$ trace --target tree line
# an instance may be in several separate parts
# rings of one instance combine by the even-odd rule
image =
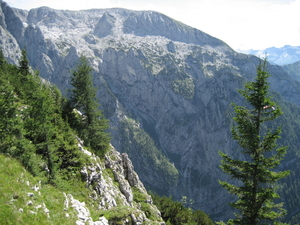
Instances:
[[[77,144],[76,136],[83,140],[86,147],[99,156],[103,156],[108,149],[110,140],[109,135],[106,131],[108,127],[108,122],[104,117],[98,107],[96,96],[96,90],[93,86],[92,81],[92,71],[84,57],[81,58],[78,65],[72,72],[72,78],[71,83],[74,87],[70,91],[70,98],[64,97],[56,87],[40,77],[38,71],[33,71],[30,67],[25,48],[23,49],[20,57],[18,66],[7,63],[2,51],[0,51],[0,152],[19,159],[27,170],[33,174],[43,176],[47,182],[55,184],[59,183],[63,179],[68,179],[71,174],[78,176],[79,171],[85,161],[85,157],[79,150]]]

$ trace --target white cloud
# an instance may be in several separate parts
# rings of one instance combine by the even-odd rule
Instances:
[[[226,42],[235,49],[239,48],[243,49],[254,48],[264,48],[274,46],[279,47],[286,44],[295,45],[300,45],[299,27],[300,25],[300,16],[299,12],[300,6],[300,0],[294,1],[272,1],[268,0],[262,1],[254,0],[232,0],[222,1],[214,0],[212,1],[201,1],[192,5],[195,8],[187,8],[186,11],[188,12],[185,18],[187,23],[211,35],[221,39]],[[192,19],[197,14],[197,20]]]
[[[24,9],[35,8],[41,6],[47,6],[58,9],[69,9],[74,10],[94,8],[107,8],[118,7],[136,10],[154,10],[165,14],[177,20],[203,31],[224,41],[232,47],[236,49],[247,49],[252,48],[257,49],[261,49],[274,46],[279,47],[287,44],[300,46],[300,0],[142,0],[144,1],[136,0],[6,0],[12,6]]]

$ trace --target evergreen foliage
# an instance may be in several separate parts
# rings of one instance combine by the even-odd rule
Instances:
[[[185,208],[183,204],[180,202],[173,201],[171,197],[159,197],[158,195],[152,194],[153,201],[154,203],[158,208],[161,213],[162,217],[166,223],[168,225],[214,225],[213,221],[209,218],[209,216],[200,210],[193,210],[189,208]]]
[[[156,145],[149,135],[144,130],[140,128],[138,123],[132,119],[127,119],[122,121],[120,128],[122,136],[120,141],[121,147],[129,156],[131,158],[137,157],[134,154],[138,154],[141,158],[140,164],[145,165],[143,166],[151,167],[153,172],[161,175],[164,179],[168,185],[173,185],[177,182],[179,177],[179,173],[176,168]],[[135,153],[133,148],[130,148],[131,144],[135,145],[139,153]]]
[[[30,75],[30,70],[29,61],[27,57],[27,52],[25,48],[23,49],[22,49],[21,53],[21,57],[19,61],[19,70],[22,76],[24,77],[28,75],[29,73]]]
[[[290,171],[277,172],[273,169],[279,165],[281,160],[286,153],[287,147],[281,147],[277,148],[276,142],[282,129],[279,128],[271,129],[271,121],[278,117],[281,113],[281,109],[271,99],[268,94],[269,83],[267,81],[269,74],[266,70],[267,61],[265,59],[262,64],[258,66],[256,81],[246,83],[244,90],[238,90],[247,102],[247,107],[233,104],[236,116],[234,118],[236,125],[232,130],[233,139],[237,141],[246,160],[234,159],[221,152],[222,162],[221,169],[235,179],[240,181],[241,185],[237,185],[226,182],[219,183],[232,194],[237,195],[238,201],[229,204],[238,210],[235,219],[229,220],[228,224],[268,224],[272,223],[278,218],[282,217],[285,213],[282,203],[273,202],[280,197],[276,191],[278,187],[276,184],[278,180],[288,175]]]
[[[4,50],[0,49],[0,68],[2,68],[4,64],[5,65],[7,63],[5,58],[4,55],[3,51]]]
[[[297,224],[300,220],[300,202],[299,191],[300,187],[299,178],[300,171],[299,154],[300,132],[300,122],[299,117],[300,111],[300,107],[289,102],[283,100],[279,94],[275,93],[271,93],[276,102],[282,107],[283,115],[279,117],[275,121],[268,125],[273,127],[277,127],[277,124],[285,124],[282,127],[282,133],[280,134],[281,138],[277,140],[278,145],[284,146],[288,146],[288,150],[286,155],[284,161],[280,167],[281,170],[286,169],[290,169],[291,171],[290,175],[283,179],[279,180],[279,187],[278,192],[281,198],[284,202],[284,207],[287,211],[286,215],[281,221],[291,224]]]
[[[79,112],[77,110],[77,119],[73,117],[76,117],[74,114],[68,117],[70,117],[73,127],[77,130],[79,137],[83,139],[86,146],[90,146],[96,154],[100,156],[105,154],[107,150],[109,145],[110,139],[107,133],[104,131],[108,129],[108,121],[104,117],[102,113],[98,108],[99,108],[98,100],[96,98],[96,89],[93,84],[92,68],[89,64],[88,59],[82,56],[78,65],[72,72],[71,80],[71,84],[74,88],[69,91],[70,95],[70,104],[71,108],[76,108]]]
[[[26,56],[26,52],[24,49],[19,67],[7,63],[4,57],[1,59],[0,84],[0,153],[6,154],[19,160],[27,170],[33,174],[43,177],[44,182],[50,182],[54,184],[59,184],[61,179],[68,179],[74,176],[78,176],[79,171],[86,159],[77,147],[75,136],[69,126],[62,118],[62,109],[63,98],[59,90],[55,87],[41,79],[37,74],[31,72]]]

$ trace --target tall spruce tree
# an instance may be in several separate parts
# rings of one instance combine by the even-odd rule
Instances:
[[[104,117],[102,113],[99,109],[99,104],[96,98],[96,89],[93,83],[93,77],[92,72],[93,70],[88,61],[87,58],[82,56],[78,65],[72,72],[71,80],[71,84],[74,88],[70,90],[70,101],[72,106],[79,110],[82,114],[82,119],[78,125],[78,122],[75,128],[82,139],[83,139],[86,146],[91,146],[97,155],[101,155],[105,153],[109,145],[110,139],[106,131],[108,128],[108,121]]]
[[[269,85],[267,79],[270,75],[266,70],[267,61],[266,59],[257,67],[257,76],[255,81],[246,83],[243,90],[238,91],[244,97],[247,102],[247,106],[239,106],[233,103],[236,116],[234,119],[236,124],[232,129],[232,133],[233,139],[237,141],[246,160],[234,159],[227,155],[221,152],[222,162],[221,166],[222,170],[231,176],[231,178],[238,180],[238,185],[220,181],[220,184],[232,194],[237,196],[237,201],[229,204],[238,210],[235,219],[228,220],[228,224],[243,224],[247,225],[268,224],[273,224],[276,219],[282,217],[285,213],[282,203],[275,203],[274,200],[280,197],[276,191],[277,187],[276,182],[280,179],[288,175],[290,171],[277,172],[273,169],[278,166],[286,153],[287,147],[277,147],[276,141],[280,136],[281,128],[271,129],[271,121],[278,117],[281,113],[281,109],[271,99],[268,93]]]

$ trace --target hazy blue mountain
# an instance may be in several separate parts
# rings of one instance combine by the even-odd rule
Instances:
[[[268,56],[268,59],[271,63],[279,65],[285,65],[294,63],[300,60],[300,46],[296,46],[285,45],[285,46],[280,48],[272,47],[268,48],[264,50],[252,50],[254,49],[246,50],[238,50],[238,51],[243,53],[250,54],[260,57]]]

